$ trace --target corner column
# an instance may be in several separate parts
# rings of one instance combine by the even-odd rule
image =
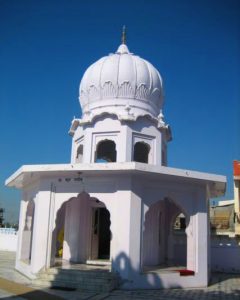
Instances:
[[[194,252],[190,254],[190,258],[192,255],[192,261],[188,259],[188,266],[189,268],[192,262],[194,266],[193,270],[195,271],[197,277],[198,285],[203,287],[208,285],[209,272],[208,268],[209,262],[209,242],[210,236],[209,238],[208,217],[208,208],[206,191],[203,189],[201,189],[196,196],[195,203],[196,208],[191,217],[193,224],[192,229],[192,233],[193,237],[192,241],[195,247]]]
[[[20,220],[18,232],[17,253],[16,251],[16,261],[21,260],[22,242],[23,236],[23,232],[25,224],[26,214],[27,203],[26,199],[26,195],[23,191],[22,193],[22,197],[20,207],[19,221]]]
[[[131,179],[124,178],[117,184],[119,185],[117,194],[115,199],[116,203],[114,210],[113,223],[111,227],[113,231],[112,252],[112,269],[119,274],[122,278],[131,281],[134,275],[139,274],[141,267],[140,258],[141,260],[141,214],[142,204],[141,199],[133,190]]]
[[[42,190],[37,195],[35,199],[35,209],[34,216],[33,235],[32,245],[31,266],[31,272],[34,274],[38,273],[42,268],[46,267],[47,263],[48,236],[49,232],[48,228],[49,224],[49,219],[50,199],[51,193],[50,188],[46,191]]]

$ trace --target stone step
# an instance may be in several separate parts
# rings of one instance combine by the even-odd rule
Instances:
[[[71,288],[79,290],[93,291],[98,292],[109,292],[118,287],[118,286],[115,282],[107,283],[98,283],[100,284],[92,283],[80,283],[65,281],[56,280],[52,281],[44,280],[39,280],[37,279],[31,284],[36,287],[49,288],[59,287],[66,288]]]
[[[79,275],[81,276],[66,275],[57,275],[57,276],[49,274],[43,274],[36,279],[40,280],[51,281],[56,281],[56,280],[60,281],[64,281],[82,283],[95,283],[95,284],[99,283],[103,283],[115,281],[118,279],[114,277],[110,278],[110,277],[105,278],[93,277],[85,276]]]
[[[52,268],[48,269],[39,273],[39,276],[47,274],[50,275],[64,275],[69,276],[67,275],[78,276],[94,277],[101,278],[112,278],[112,277],[114,274],[109,271],[105,271],[101,270],[98,271],[94,270],[81,270],[67,269]]]
[[[106,277],[88,276],[90,275],[86,276],[81,274],[77,276],[73,276],[72,274],[65,274],[67,275],[61,274],[56,275],[50,274],[42,274],[36,279],[43,280],[48,280],[50,281],[57,280],[78,282],[82,283],[83,282],[110,282],[117,279],[113,277]]]
[[[102,266],[111,266],[111,261],[107,260],[87,260],[86,263],[87,265]]]
[[[119,283],[119,279],[117,275],[109,272],[98,272],[77,270],[61,269],[49,269],[44,272],[39,273],[39,277],[31,282],[35,286],[45,287],[48,288],[55,287],[70,288],[74,288],[82,290],[89,290],[99,292],[107,292],[112,290],[118,287]]]

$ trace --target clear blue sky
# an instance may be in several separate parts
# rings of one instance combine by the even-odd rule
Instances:
[[[232,159],[240,159],[240,4],[239,0],[211,1],[174,0],[103,1],[56,0],[38,1],[0,0],[0,135],[1,139],[0,156],[0,204],[5,207],[7,220],[17,220],[18,216],[20,193],[14,190],[4,187],[4,180],[23,164],[66,163],[70,161],[71,140],[68,131],[73,116],[80,117],[81,112],[78,100],[78,86],[85,69],[92,63],[101,57],[116,50],[119,45],[122,25],[127,25],[127,43],[130,51],[150,61],[160,72],[163,78],[165,87],[165,103],[164,112],[166,120],[172,127],[173,140],[169,145],[169,166],[190,169],[226,175],[228,179],[226,198],[233,198],[232,173]]]

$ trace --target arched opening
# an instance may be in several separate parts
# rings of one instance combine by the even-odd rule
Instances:
[[[186,245],[187,241],[184,226],[186,227],[185,219],[180,207],[176,203],[169,199],[165,199],[157,202],[150,206],[145,216],[145,220],[143,230],[143,255],[142,259],[143,263],[143,269],[146,271],[157,269],[182,268],[186,267],[187,249]]]
[[[111,239],[110,224],[110,213],[105,207],[104,203],[95,198],[91,198],[87,193],[83,192],[76,197],[74,197],[63,203],[59,209],[56,216],[55,228],[53,233],[52,246],[52,261],[51,265],[59,265],[69,263],[89,263],[93,260],[103,259],[107,261],[110,257],[110,243]]]
[[[142,142],[136,142],[134,146],[134,151],[133,160],[137,162],[148,163],[148,158],[150,150],[150,146],[146,143]]]
[[[83,145],[82,144],[77,148],[76,159],[76,163],[82,163],[83,159]]]
[[[34,216],[35,204],[33,200],[30,200],[27,205],[26,212],[25,222],[22,235],[21,255],[21,260],[22,260],[26,263],[30,264],[31,260],[32,242],[33,232],[34,220]]]
[[[177,233],[184,232],[186,228],[186,218],[184,214],[182,213],[181,213],[177,215],[173,223],[173,229],[172,227],[173,232]]]
[[[116,145],[114,141],[109,140],[106,140],[99,142],[96,149],[95,160],[95,162],[116,162],[116,155],[117,157],[116,149]]]

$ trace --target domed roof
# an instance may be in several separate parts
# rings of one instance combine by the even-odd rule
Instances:
[[[86,71],[80,84],[79,94],[79,98],[83,114],[82,121],[89,122],[96,116],[107,113],[114,114],[121,120],[135,120],[140,116],[148,115],[153,118],[157,117],[162,107],[163,101],[162,80],[158,71],[147,61],[129,52],[128,48],[125,44],[121,44],[116,52],[100,59],[91,65]]]

